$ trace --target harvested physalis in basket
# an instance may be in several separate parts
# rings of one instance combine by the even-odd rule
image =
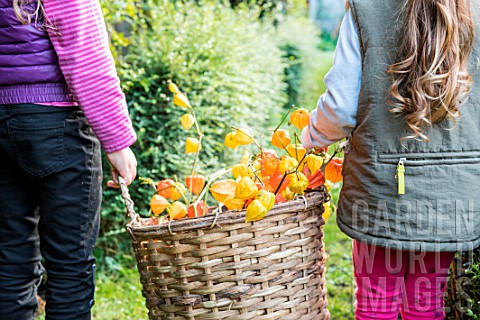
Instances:
[[[268,131],[271,136],[259,141],[270,141],[270,146],[259,144],[252,130],[244,126],[234,128],[224,137],[224,145],[236,152],[242,152],[241,161],[228,168],[223,168],[209,175],[200,174],[197,170],[197,166],[201,160],[202,142],[204,135],[196,118],[195,111],[188,98],[174,83],[169,83],[169,89],[173,95],[173,103],[187,111],[180,118],[180,123],[185,130],[194,129],[185,140],[185,153],[192,158],[192,169],[184,177],[184,184],[178,181],[177,177],[169,178],[155,182],[149,178],[141,178],[143,182],[153,186],[156,191],[150,201],[151,212],[158,217],[158,223],[165,223],[172,220],[200,217],[211,212],[211,208],[218,208],[217,212],[229,211],[225,214],[232,214],[244,210],[246,222],[257,221],[265,217],[275,204],[292,200],[311,190],[324,187],[329,190],[332,184],[342,180],[341,170],[343,159],[334,156],[339,152],[338,148],[331,157],[323,150],[306,150],[299,141],[298,133],[309,124],[310,116],[308,110],[293,106],[287,111],[279,125],[274,130]],[[256,153],[251,154],[240,146],[254,145]],[[330,203],[325,203],[325,220],[330,214]],[[291,126],[288,130],[281,127],[288,118]]]

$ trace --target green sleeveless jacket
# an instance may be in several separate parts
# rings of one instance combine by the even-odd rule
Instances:
[[[389,112],[390,107],[386,101],[391,82],[386,72],[386,67],[395,62],[400,42],[405,0],[348,0],[357,25],[361,48],[363,68],[356,127],[349,138],[350,143],[346,151],[343,171],[344,183],[339,199],[337,221],[341,230],[351,237],[373,244],[405,250],[445,251],[470,250],[480,245],[480,42],[480,0],[471,0],[472,11],[476,25],[476,35],[473,54],[469,62],[469,71],[475,83],[468,100],[460,109],[461,118],[455,127],[451,122],[445,121],[428,129],[426,135],[430,138],[430,142],[400,139],[410,134],[402,117]],[[404,195],[401,191],[403,179]]]

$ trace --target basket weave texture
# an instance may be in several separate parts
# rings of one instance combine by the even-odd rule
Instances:
[[[326,192],[310,192],[299,199],[276,205],[261,221],[245,223],[245,212],[224,212],[217,216],[209,215],[193,219],[173,221],[170,225],[145,225],[140,217],[131,221],[127,227],[132,237],[134,249],[150,319],[189,320],[223,319],[238,320],[256,319],[261,320],[313,320],[330,319],[327,304],[325,280],[325,266],[326,256],[323,243],[323,204],[326,200]]]

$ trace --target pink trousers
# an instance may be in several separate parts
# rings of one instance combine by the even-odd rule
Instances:
[[[444,319],[444,295],[449,268],[454,256],[454,252],[425,252],[405,251],[370,245],[353,239],[353,252],[354,274],[357,287],[355,293],[356,298],[355,307],[355,320],[382,319],[397,320],[399,311],[403,320],[417,320]]]

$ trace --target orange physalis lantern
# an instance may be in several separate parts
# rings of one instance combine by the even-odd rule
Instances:
[[[186,190],[185,186],[182,184],[178,182],[176,182],[171,179],[161,180],[157,185],[157,191],[158,195],[160,195],[168,199],[176,200],[183,196],[185,194]]]
[[[273,133],[272,137],[271,142],[272,145],[281,149],[285,149],[290,143],[291,141],[288,130],[283,129],[278,129]]]
[[[325,180],[324,173],[320,170],[319,170],[314,173],[311,173],[308,177],[309,184],[308,189],[314,189],[319,187],[325,184]]]
[[[229,179],[225,180],[221,180],[214,183],[212,185],[210,188],[210,191],[213,197],[219,202],[224,203],[225,199],[227,199],[230,195],[234,195],[237,184],[237,182],[233,180]]]
[[[302,129],[308,125],[309,123],[310,116],[308,110],[307,110],[303,108],[299,108],[294,111],[290,116],[290,123],[299,129]]]
[[[162,213],[166,208],[170,206],[170,203],[164,197],[157,194],[151,198],[150,204],[151,212],[152,210],[153,214],[158,215]]]
[[[263,177],[263,181],[265,185],[266,190],[271,192],[275,192],[280,184],[281,181],[283,183],[282,184],[277,192],[281,192],[285,190],[289,183],[289,181],[288,177],[285,177],[285,179],[283,179],[284,175],[277,172],[270,177],[264,178]]]
[[[204,200],[201,200],[197,203],[196,208],[196,215],[195,213],[194,206],[193,204],[189,205],[187,212],[188,217],[190,218],[199,217],[203,215],[205,210],[205,204]]]
[[[185,180],[185,183],[187,187],[193,194],[197,195],[201,194],[200,193],[203,189],[205,185],[205,178],[202,174],[197,174],[192,176],[187,176]]]
[[[343,179],[342,172],[343,159],[341,158],[332,158],[325,168],[325,178],[331,182],[334,183],[341,181]]]
[[[171,199],[172,190],[174,189],[175,183],[176,182],[171,179],[165,179],[167,180],[162,180],[158,182],[157,187],[156,187],[158,195],[162,196],[166,198],[170,198]]]
[[[181,183],[177,181],[171,189],[171,191],[170,198],[173,200],[177,200],[185,195],[186,191],[186,190],[185,186]]]
[[[260,155],[261,167],[261,174],[264,176],[269,176],[273,174],[278,171],[278,167],[280,163],[280,160],[278,159],[276,154],[274,150],[264,149],[264,153]]]
[[[171,221],[172,220],[176,220],[181,219],[185,217],[187,213],[187,209],[185,205],[183,203],[176,201],[175,202],[171,204],[169,208],[167,210]]]

